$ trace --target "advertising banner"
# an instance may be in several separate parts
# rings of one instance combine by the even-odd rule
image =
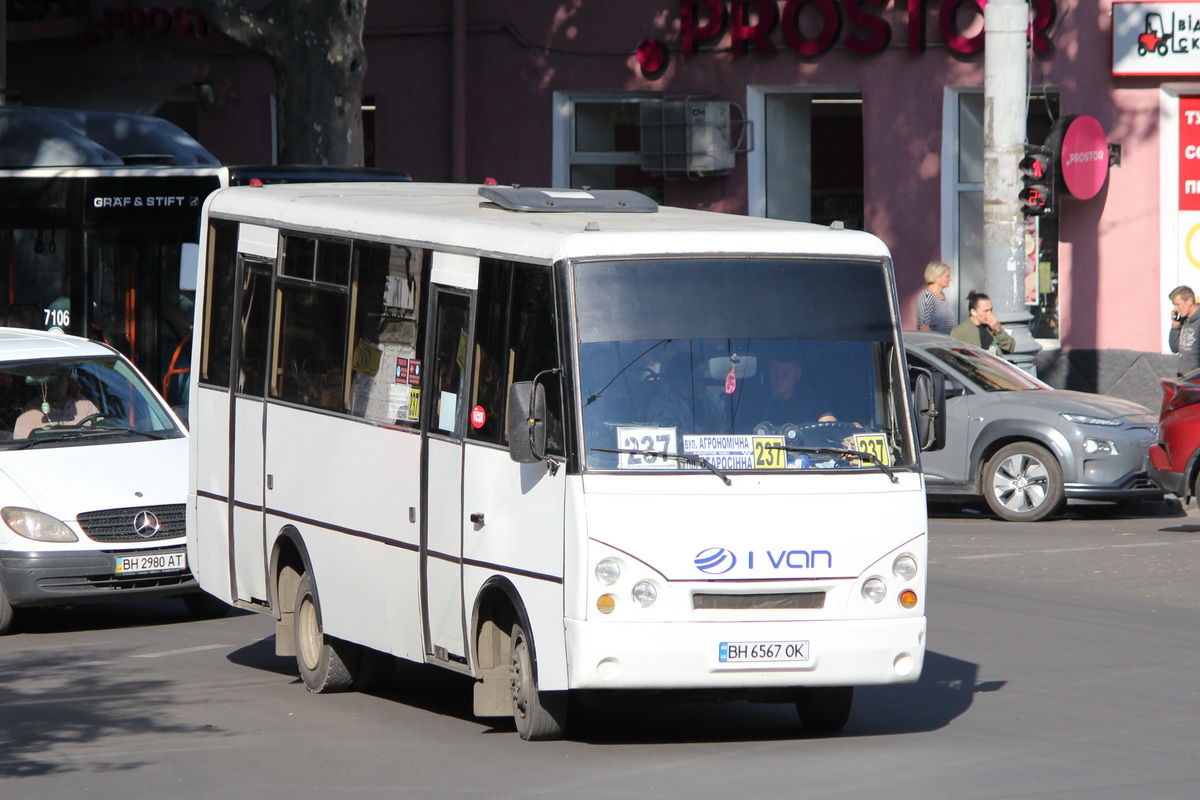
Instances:
[[[1200,75],[1200,2],[1121,2],[1113,2],[1112,51],[1112,74],[1116,76],[1155,75]]]

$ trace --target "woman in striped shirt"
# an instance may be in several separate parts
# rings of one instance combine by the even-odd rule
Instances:
[[[916,301],[917,330],[940,332],[948,335],[957,323],[957,313],[950,301],[945,295],[945,290],[951,283],[950,267],[947,263],[932,260],[925,269],[925,278],[927,285],[918,295]]]

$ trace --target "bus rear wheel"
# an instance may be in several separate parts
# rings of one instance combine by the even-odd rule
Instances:
[[[564,734],[567,711],[567,692],[539,692],[533,669],[533,646],[522,626],[518,623],[513,625],[510,641],[510,668],[509,672],[513,717],[518,733],[523,740],[532,741],[561,739]]]
[[[841,730],[848,721],[853,701],[853,687],[807,687],[800,690],[796,705],[802,726],[808,730],[816,732],[835,732]]]
[[[300,580],[297,590],[294,621],[295,652],[301,678],[309,691],[315,693],[330,693],[350,690],[353,684],[353,676],[350,668],[339,651],[340,642],[324,635],[320,610],[310,575],[305,573]]]

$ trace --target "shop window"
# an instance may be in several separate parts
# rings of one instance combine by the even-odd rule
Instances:
[[[662,178],[645,172],[641,169],[641,134],[639,100],[659,96],[651,93],[556,93],[555,100],[556,111],[554,185],[576,188],[613,189],[629,189],[642,192],[662,203]]]
[[[984,290],[985,274],[983,242],[984,95],[980,86],[967,89],[952,89],[950,95],[953,105],[947,108],[946,145],[951,154],[944,162],[952,167],[948,172],[944,190],[950,194],[944,208],[951,210],[944,221],[943,252],[958,271],[952,290],[957,292],[960,305],[959,318],[966,318],[965,300],[969,290]],[[1025,303],[1032,316],[1029,324],[1032,337],[1056,340],[1059,336],[1058,313],[1058,215],[1026,219]],[[1059,115],[1059,100],[1057,90],[1033,90],[1029,97],[1026,140],[1031,144],[1043,144],[1053,122]]]

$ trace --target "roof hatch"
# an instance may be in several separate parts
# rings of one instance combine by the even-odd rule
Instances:
[[[560,189],[486,185],[478,188],[478,194],[486,200],[505,210],[531,212],[604,212],[627,213],[652,213],[658,211],[658,204],[651,198],[638,192],[626,190]]]

